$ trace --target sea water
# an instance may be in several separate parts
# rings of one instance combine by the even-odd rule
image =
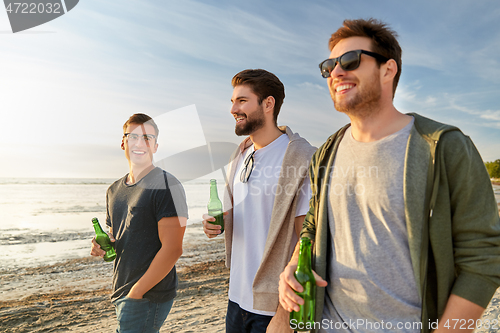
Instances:
[[[91,240],[94,234],[91,219],[97,217],[104,229],[105,225],[106,206],[105,199],[107,189],[115,179],[30,179],[0,178],[0,270],[13,270],[21,267],[53,264],[60,261],[88,256],[90,252]],[[200,223],[202,215],[206,212],[206,206],[209,200],[210,192],[209,179],[197,180],[183,183],[187,198],[189,213],[188,227],[185,236],[185,241],[192,241],[200,237],[205,237]],[[223,182],[219,181],[219,195],[223,194]]]

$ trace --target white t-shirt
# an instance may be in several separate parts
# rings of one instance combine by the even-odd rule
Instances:
[[[244,310],[257,314],[273,316],[274,312],[261,311],[253,309],[253,294],[252,289],[253,281],[262,259],[269,229],[275,195],[280,191],[278,182],[283,160],[289,141],[288,135],[283,134],[270,144],[256,151],[254,155],[254,168],[247,183],[241,183],[240,178],[245,159],[254,151],[254,146],[249,147],[237,163],[233,186],[233,236],[230,277],[229,292],[229,299],[237,304]],[[309,201],[311,194],[309,177],[306,177],[301,189],[295,216],[306,215],[309,208]],[[293,245],[292,249],[283,249],[284,251],[291,252],[298,238],[294,233]]]

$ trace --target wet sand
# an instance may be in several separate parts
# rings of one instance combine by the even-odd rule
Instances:
[[[112,264],[104,262],[101,258],[89,257],[71,260],[53,265],[0,272],[0,332],[26,333],[31,332],[116,332],[116,316],[109,298],[111,291]],[[179,290],[172,309],[160,332],[224,332],[224,319],[226,311],[229,271],[224,264],[224,245],[222,237],[214,240],[198,239],[190,245],[184,245],[184,253],[177,265],[179,277]]]
[[[18,333],[39,332],[116,332],[116,316],[109,298],[111,291],[112,264],[91,256],[84,258],[71,260],[53,265],[40,267],[0,271],[0,332]],[[160,332],[225,332],[224,320],[227,304],[227,295],[229,279],[229,271],[224,264],[224,245],[222,237],[213,240],[197,237],[184,245],[184,253],[177,265],[179,276],[179,290],[172,309]],[[496,332],[500,326],[500,288],[496,293],[483,315],[483,324],[487,318],[492,325],[496,321],[497,325],[479,329],[475,332]]]

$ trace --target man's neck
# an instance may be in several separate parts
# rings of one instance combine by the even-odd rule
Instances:
[[[129,186],[136,183],[143,178],[152,170],[155,168],[153,164],[151,164],[147,166],[140,166],[130,165],[130,171],[128,176],[126,182]]]
[[[265,126],[262,128],[249,135],[251,140],[254,145],[254,149],[257,150],[262,148],[266,146],[275,140],[284,133],[277,128],[273,123],[272,127],[271,125]]]
[[[361,117],[350,116],[352,129],[351,132],[354,139],[361,142],[368,142],[377,141],[397,132],[406,126],[411,120],[411,116],[400,113],[392,104],[391,107],[379,110],[379,111],[367,116]]]

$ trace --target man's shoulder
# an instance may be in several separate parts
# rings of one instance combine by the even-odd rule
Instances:
[[[318,148],[314,146],[309,143],[309,141],[304,138],[299,136],[293,140],[290,140],[290,141],[289,145],[294,147],[295,150],[301,151],[307,154],[311,154],[312,155],[317,149]]]
[[[318,160],[322,160],[326,155],[325,155],[328,150],[333,146],[334,146],[336,142],[342,139],[343,135],[347,129],[348,128],[350,127],[350,123],[345,125],[340,128],[327,139],[317,150],[314,154],[312,158],[312,163],[316,163]]]
[[[439,142],[440,150],[445,157],[454,156],[464,156],[464,154],[470,154],[474,146],[470,138],[461,131],[458,127],[440,122],[434,120],[414,113],[408,115],[411,115],[415,118],[414,126],[419,135],[429,142],[430,141]]]
[[[182,186],[180,181],[172,174],[163,169],[157,167],[152,170],[148,178],[148,183],[152,189],[161,189],[170,188],[178,186]]]
[[[118,190],[119,187],[123,184],[125,180],[128,176],[128,174],[126,174],[126,175],[115,181],[109,186],[107,190],[108,192],[112,192]]]
[[[168,187],[181,186],[182,186],[182,184],[180,180],[172,174],[164,170],[162,170],[163,172],[163,176],[165,180],[167,183]]]
[[[310,159],[311,157],[317,149],[317,147],[312,146],[306,138],[301,137],[299,133],[293,133],[290,128],[286,127],[286,133],[288,136],[289,141],[288,148],[289,152],[287,153],[299,154]]]
[[[416,113],[409,113],[407,114],[413,116],[415,120],[414,125],[417,131],[425,138],[430,140],[439,141],[443,136],[443,134],[451,132],[445,136],[448,138],[456,138],[465,139],[465,135],[461,132],[459,128],[455,126],[437,121],[420,115]]]

